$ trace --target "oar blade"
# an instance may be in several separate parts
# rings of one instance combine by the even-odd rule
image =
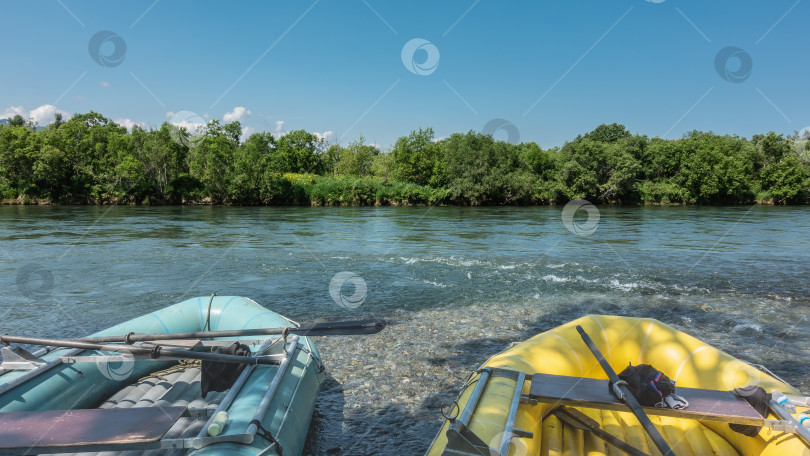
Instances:
[[[299,328],[290,328],[290,332],[303,336],[324,336],[347,335],[369,335],[381,332],[387,325],[384,319],[373,319],[349,321],[329,322],[319,323]]]

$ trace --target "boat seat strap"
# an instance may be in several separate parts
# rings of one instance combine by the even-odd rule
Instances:
[[[186,411],[186,407],[171,406],[173,407],[159,407],[59,410],[10,412],[0,413],[0,450],[35,449],[37,453],[51,453],[54,449],[65,450],[57,452],[82,451],[88,451],[97,448],[111,449],[113,448],[124,449],[128,446],[138,445],[138,448],[144,448],[144,444],[154,443],[159,448],[159,441],[172,426]]]

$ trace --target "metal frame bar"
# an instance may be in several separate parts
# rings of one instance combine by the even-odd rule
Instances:
[[[784,407],[778,404],[775,400],[771,399],[769,403],[770,409],[782,420],[786,422],[795,429],[794,432],[810,447],[810,431],[799,423]]]
[[[287,349],[286,356],[279,367],[274,377],[252,420],[262,420],[266,414],[269,408],[271,402],[280,385],[281,381],[288,369],[295,353],[299,348],[298,346],[299,336],[295,335],[290,339],[290,347]],[[246,433],[251,434],[255,436],[258,431],[257,424],[250,424],[247,429]]]
[[[292,407],[292,403],[293,403],[303,381],[305,375],[301,375],[298,379],[295,389],[293,391],[292,396],[286,408],[277,432],[276,439],[281,432],[280,432],[285,423],[288,416]],[[305,362],[305,369],[310,359],[315,359],[311,351],[306,351],[307,355],[307,362]],[[307,338],[307,342],[309,341]]]
[[[508,455],[509,446],[514,435],[516,417],[520,403],[522,391],[526,376],[525,372],[520,372],[516,380],[516,385],[510,406],[510,410],[508,414],[502,439],[499,449],[501,455]]]
[[[255,369],[257,365],[247,365],[230,389],[226,395],[217,407],[214,412],[206,422],[197,437],[204,437],[207,433],[208,427],[212,422],[217,413],[227,410],[230,406],[238,393],[239,393],[249,377]],[[267,338],[257,352],[257,356],[265,351],[271,345],[271,339]]]
[[[472,415],[479,401],[485,387],[492,373],[492,369],[488,367],[482,370],[475,387],[463,411],[457,420],[465,426],[467,426]]]
[[[63,364],[61,357],[49,361],[5,383],[0,385],[0,395],[26,382],[27,381],[36,377],[59,365]],[[62,356],[74,356],[83,351],[83,349],[70,349]]]
[[[226,408],[218,408],[214,414],[210,417],[196,437],[181,439],[166,439],[161,441],[161,448],[171,449],[182,448],[188,448],[199,449],[215,443],[229,442],[251,444],[255,438],[258,428],[255,424],[250,424],[243,434],[220,435],[213,437],[207,435],[207,429],[218,412]],[[285,355],[274,376],[267,391],[261,401],[253,418],[261,421],[265,415],[283,377],[295,353],[299,348],[298,344],[299,336],[293,336],[285,350]],[[226,403],[224,399],[220,405]],[[235,399],[236,392],[232,395]]]
[[[495,455],[506,456],[512,439],[516,437],[533,438],[533,433],[515,428],[516,417],[523,398],[522,390],[527,378],[526,373],[504,368],[488,367],[482,369],[476,385],[459,417],[450,424],[447,431],[463,432],[470,432],[467,428],[471,417],[477,407],[487,383],[494,377],[501,377],[514,379],[516,383],[500,444],[497,449],[489,447],[490,454]],[[445,448],[445,454],[476,454],[458,450]]]
[[[102,362],[107,363],[123,362],[127,361],[150,362],[159,362],[166,363],[167,361],[178,360],[182,358],[164,357],[155,359],[145,355],[138,355],[125,357],[113,355],[102,355],[92,356],[61,356],[60,358],[63,364],[96,363]],[[4,363],[9,365],[9,371],[29,371],[37,368],[43,364],[16,362]],[[281,359],[282,355],[266,355],[264,356],[257,356],[256,359]],[[247,366],[256,366],[252,364]]]

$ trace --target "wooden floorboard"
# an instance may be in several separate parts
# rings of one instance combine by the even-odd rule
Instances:
[[[531,379],[529,398],[540,402],[570,406],[623,411],[629,411],[628,407],[617,399],[609,390],[607,380],[552,375],[548,374],[534,374]],[[689,408],[681,410],[666,408],[644,407],[645,412],[650,415],[656,415],[731,423],[757,425],[761,425],[765,422],[762,416],[742,398],[730,392],[680,387],[676,387],[676,394],[683,397],[689,402]]]
[[[39,448],[62,447],[66,449],[87,445],[122,444],[134,444],[156,442],[166,433],[185,411],[186,407],[145,407],[141,408],[121,408],[37,411],[0,413],[0,450],[23,448]]]

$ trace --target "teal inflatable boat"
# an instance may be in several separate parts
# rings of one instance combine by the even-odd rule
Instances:
[[[216,454],[253,455],[294,455],[301,454],[324,370],[318,352],[308,336],[295,334],[298,324],[246,298],[218,296],[194,298],[101,331],[92,337],[69,342],[75,345],[91,340],[107,342],[122,339],[115,350],[47,347],[34,352],[15,345],[4,346],[0,366],[0,455],[49,454],[178,454],[198,456]],[[272,335],[173,339],[170,334],[205,331],[246,330],[257,328],[291,328]],[[235,340],[249,347],[250,353],[228,353]],[[135,341],[127,339],[145,333],[162,335],[155,341]],[[231,382],[218,390],[214,385],[230,372]],[[212,390],[201,397],[203,376]],[[238,356],[250,361],[216,361]]]

